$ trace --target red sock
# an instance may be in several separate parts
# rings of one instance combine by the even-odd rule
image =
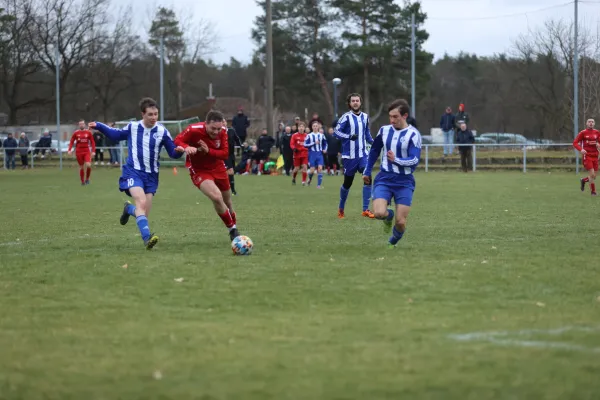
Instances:
[[[334,165],[333,168],[334,173],[336,173],[337,169],[337,167],[338,166]]]
[[[293,179],[295,180],[297,176],[298,172],[298,171],[294,172],[293,173]]]
[[[246,166],[246,170],[244,171],[248,173],[250,172],[251,162],[252,161],[248,160]]]
[[[583,182],[587,182],[585,183],[589,182],[589,177],[585,177],[584,179],[583,177]]]
[[[262,159],[260,162],[259,168],[259,172],[262,172],[260,173],[264,172],[264,162]]]
[[[89,180],[89,178],[91,174],[91,168],[88,167],[87,170],[86,176],[86,180]]]
[[[306,172],[302,172],[302,182],[306,182],[307,177],[307,173]]]
[[[235,226],[237,223],[236,215],[235,211],[230,211],[231,217],[234,224]]]
[[[84,170],[82,169],[81,168],[79,172],[80,174],[80,178],[82,183],[84,183]]]
[[[225,213],[219,215],[219,216],[222,220],[227,228],[232,228],[235,224],[235,223],[229,210],[226,210]]]
[[[596,193],[595,183],[592,183],[590,184],[591,190],[592,193]]]

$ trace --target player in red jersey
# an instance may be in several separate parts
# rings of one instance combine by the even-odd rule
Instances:
[[[302,185],[306,186],[308,155],[308,149],[304,145],[306,134],[305,132],[306,124],[300,121],[298,124],[298,132],[293,134],[290,141],[290,146],[293,152],[293,166],[294,164],[292,184],[296,185],[296,179],[299,169],[302,168]]]
[[[588,177],[580,179],[580,187],[581,191],[585,191],[585,185],[588,181],[590,183],[591,195],[596,196],[595,180],[598,169],[598,162],[600,143],[600,131],[594,129],[595,123],[595,119],[588,119],[586,123],[587,129],[581,131],[573,141],[573,146],[583,155],[583,166],[588,172]]]
[[[228,229],[231,241],[239,235],[236,225],[236,215],[233,209],[232,196],[229,179],[225,163],[229,158],[228,133],[223,123],[224,117],[222,113],[217,111],[209,111],[204,122],[190,125],[180,134],[174,140],[175,145],[183,148],[186,154],[186,166],[189,170],[193,184],[206,196],[211,200],[217,213]]]
[[[80,168],[80,177],[82,186],[90,183],[89,180],[91,173],[91,156],[96,150],[95,141],[91,132],[86,127],[85,120],[80,120],[78,124],[79,129],[73,133],[68,149],[68,154],[71,155],[73,146],[75,144],[76,157]]]

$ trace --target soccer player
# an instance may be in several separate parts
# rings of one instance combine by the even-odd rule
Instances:
[[[388,109],[390,124],[382,127],[376,137],[369,153],[368,160],[363,176],[364,184],[371,184],[371,175],[373,166],[381,154],[380,171],[375,178],[373,188],[373,208],[376,219],[383,220],[386,233],[392,232],[388,246],[393,249],[403,236],[406,230],[407,219],[410,209],[415,188],[415,180],[413,174],[420,160],[421,150],[421,136],[417,129],[406,122],[409,115],[410,109],[406,100],[400,99],[391,103]],[[393,198],[397,210],[387,208]]]
[[[226,118],[223,122],[223,127],[227,129],[228,142],[229,150],[229,156],[226,162],[227,172],[229,179],[231,190],[233,195],[238,195],[235,189],[235,185],[234,176],[235,174],[234,169],[236,160],[235,159],[235,145],[240,146],[241,149],[242,144],[233,127],[228,127]]]
[[[582,178],[580,181],[580,187],[581,191],[585,191],[585,184],[589,182],[592,196],[596,196],[595,180],[598,169],[598,161],[600,141],[600,131],[594,129],[595,125],[595,119],[588,119],[586,122],[587,129],[581,131],[573,141],[573,146],[583,155],[583,166],[588,172],[588,177]]]
[[[373,140],[369,128],[369,116],[361,111],[362,103],[362,97],[357,93],[352,93],[347,98],[347,103],[350,110],[341,116],[334,131],[334,136],[340,139],[342,143],[342,155],[344,171],[344,181],[340,189],[340,199],[338,211],[338,218],[345,218],[344,210],[347,198],[355,176],[356,172],[363,173],[367,163],[367,143],[372,144]],[[369,204],[371,196],[371,185],[366,183],[363,185],[363,208],[362,216],[370,218],[375,218],[374,214],[369,210]]]
[[[146,248],[150,251],[157,243],[159,238],[150,231],[148,218],[159,183],[159,160],[162,147],[166,149],[171,158],[179,158],[184,154],[184,149],[175,145],[168,130],[158,122],[158,108],[154,99],[144,97],[139,104],[142,117],[141,121],[132,121],[122,129],[115,129],[99,122],[91,122],[88,127],[98,130],[111,140],[117,143],[122,140],[127,140],[128,148],[128,155],[126,163],[122,169],[122,174],[119,180],[119,190],[133,198],[135,205],[126,201],[120,220],[121,225],[127,224],[130,216],[135,216],[137,224]]]
[[[89,180],[91,173],[91,156],[96,150],[95,140],[90,130],[86,129],[85,121],[83,119],[78,122],[78,130],[74,132],[71,138],[68,149],[68,154],[71,156],[73,145],[75,145],[76,158],[80,168],[79,172],[82,186],[90,184]]]
[[[303,145],[308,149],[308,160],[310,167],[308,185],[311,183],[315,170],[315,166],[317,167],[318,179],[317,188],[320,189],[322,184],[323,175],[324,155],[327,151],[328,144],[324,134],[320,132],[320,126],[319,122],[315,121],[312,126],[312,133],[307,134]]]
[[[294,166],[292,184],[295,185],[298,172],[301,167],[302,170],[302,185],[305,186],[306,184],[307,173],[308,155],[308,151],[304,145],[306,137],[305,129],[306,125],[303,121],[299,121],[297,125],[298,125],[298,132],[293,134],[291,139],[290,146],[294,152],[293,159]]]
[[[230,240],[235,239],[239,234],[236,224],[236,215],[233,209],[232,198],[229,181],[226,170],[225,162],[229,157],[229,150],[227,130],[223,126],[224,115],[220,112],[214,110],[208,112],[204,122],[190,125],[179,135],[175,139],[175,144],[184,149],[186,156],[186,166],[189,170],[192,182],[202,193],[212,201],[215,210],[229,231]]]

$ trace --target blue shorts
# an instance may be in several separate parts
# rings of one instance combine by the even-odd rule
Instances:
[[[309,166],[312,167],[316,167],[320,165],[323,166],[324,164],[324,160],[323,153],[319,152],[309,152]]]
[[[122,175],[119,179],[119,187],[120,191],[124,192],[129,196],[131,196],[129,189],[133,187],[139,187],[143,189],[146,194],[155,194],[157,191],[159,182],[158,173],[148,173],[134,169],[126,165],[123,166]]]
[[[376,176],[373,186],[372,195],[373,200],[380,199],[385,199],[389,205],[393,198],[395,205],[400,205],[411,206],[414,192],[414,181],[408,182],[391,182],[379,179],[379,181]]]
[[[362,157],[360,158],[351,159],[347,158],[343,158],[344,175],[349,176],[354,176],[358,171],[362,174],[367,164],[367,157]]]

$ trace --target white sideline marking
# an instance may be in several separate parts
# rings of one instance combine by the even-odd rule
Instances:
[[[119,235],[95,235],[86,234],[78,236],[60,237],[53,238],[59,240],[70,240],[91,239],[98,239],[102,238],[115,237]],[[32,243],[43,243],[48,242],[52,239],[44,238],[46,239],[22,240],[7,242],[0,242],[0,247],[5,246],[15,246],[27,244]]]
[[[559,328],[545,330],[539,329],[534,329],[511,331],[474,332],[462,334],[450,334],[448,337],[455,340],[464,342],[485,341],[499,345],[523,347],[529,347],[551,349],[558,349],[587,352],[600,353],[600,347],[588,347],[564,342],[542,341],[523,340],[507,339],[506,337],[510,335],[523,336],[528,336],[536,334],[548,335],[552,335],[556,336],[569,331],[592,332],[600,332],[600,327],[588,327],[567,326]]]

